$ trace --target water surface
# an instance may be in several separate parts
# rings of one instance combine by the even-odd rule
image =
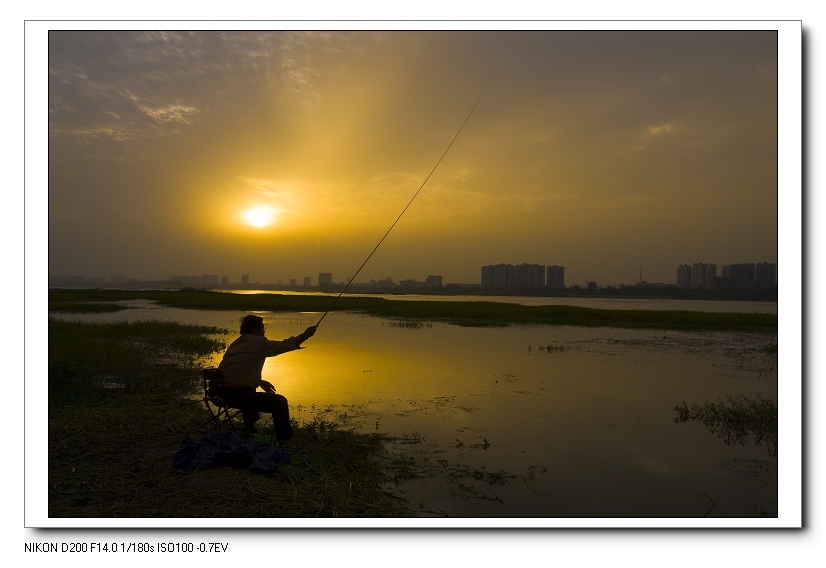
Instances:
[[[400,479],[387,487],[412,502],[423,516],[538,517],[756,517],[777,515],[777,458],[766,446],[728,445],[700,424],[675,424],[675,406],[685,401],[689,406],[734,395],[777,397],[777,356],[760,349],[777,342],[777,334],[713,333],[528,325],[488,328],[468,328],[438,323],[420,325],[349,313],[330,313],[304,349],[269,359],[262,375],[290,400],[293,417],[305,421],[322,415],[363,431],[382,431],[398,438],[390,449],[399,457],[431,472],[426,478]],[[129,312],[60,316],[93,321],[164,319],[237,329],[241,312],[182,310],[136,302]],[[319,313],[264,313],[268,338],[279,339],[294,335],[318,321]]]

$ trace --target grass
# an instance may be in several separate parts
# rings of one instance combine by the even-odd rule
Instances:
[[[529,306],[501,302],[428,301],[394,300],[372,297],[341,297],[334,307],[334,311],[351,311],[406,322],[440,321],[460,326],[499,326],[513,324],[542,324],[593,327],[615,327],[684,330],[715,330],[772,331],[777,329],[777,314],[681,311],[619,310],[596,309],[561,305]],[[193,290],[170,291],[81,290],[51,289],[49,293],[49,311],[82,310],[84,305],[96,310],[102,302],[112,304],[125,300],[148,299],[165,306],[188,309],[245,311],[300,312],[326,312],[331,305],[335,295],[236,294]]]
[[[77,401],[95,402],[121,389],[127,392],[151,392],[161,390],[172,392],[190,391],[201,377],[197,367],[204,357],[225,348],[225,342],[215,337],[228,331],[217,327],[178,324],[174,322],[154,320],[148,321],[93,324],[82,322],[70,322],[49,318],[48,325],[49,338],[48,357],[49,401],[55,404]]]
[[[397,517],[409,514],[404,503],[380,489],[388,479],[382,465],[384,460],[383,439],[380,434],[362,434],[337,428],[332,424],[316,421],[295,426],[295,436],[290,443],[290,464],[280,464],[276,472],[265,474],[228,467],[218,467],[183,473],[172,468],[172,457],[185,437],[198,437],[197,428],[204,416],[202,406],[158,396],[129,394],[114,397],[95,405],[69,405],[49,412],[49,517],[210,518],[319,517]]]
[[[49,517],[338,517],[396,517],[410,514],[406,503],[382,490],[383,484],[394,479],[392,457],[385,451],[385,436],[346,430],[317,417],[303,423],[294,422],[295,436],[289,446],[290,464],[281,464],[273,474],[257,474],[248,470],[219,467],[183,473],[172,468],[172,457],[185,437],[198,437],[207,412],[196,396],[202,358],[223,348],[223,343],[212,336],[225,330],[160,321],[132,323],[95,324],[49,320]]]
[[[677,424],[692,421],[700,422],[728,445],[736,444],[745,445],[752,436],[756,445],[766,445],[772,455],[777,456],[778,411],[776,398],[763,398],[759,393],[755,399],[742,396],[733,397],[728,396],[724,402],[721,398],[717,403],[706,402],[701,405],[694,404],[690,409],[684,400],[682,405],[674,408],[678,415],[674,420]]]
[[[55,301],[50,301],[48,307],[50,312],[73,313],[109,313],[121,311],[128,308],[122,305],[112,302],[92,302],[62,301],[57,300]]]

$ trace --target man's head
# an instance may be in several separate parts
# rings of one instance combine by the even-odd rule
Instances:
[[[254,334],[260,331],[263,335],[264,327],[264,321],[260,316],[254,315],[246,315],[241,321],[240,332],[241,334],[252,333]]]

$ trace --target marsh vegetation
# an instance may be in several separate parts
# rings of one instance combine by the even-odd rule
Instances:
[[[207,356],[224,348],[223,336],[228,330],[212,326],[186,325],[174,322],[158,320],[93,324],[58,320],[50,317],[48,323],[49,342],[48,356],[49,401],[51,406],[74,402],[96,402],[119,391],[151,393],[160,391],[179,393],[190,392],[199,379],[198,365]]]
[[[778,415],[777,400],[770,397],[763,397],[759,394],[754,398],[743,396],[727,396],[725,400],[720,399],[716,402],[706,401],[702,404],[693,404],[690,408],[685,401],[673,409],[678,413],[674,421],[678,424],[692,421],[701,423],[712,433],[723,440],[728,445],[746,445],[751,438],[755,446],[765,445],[771,455],[777,456],[778,430]]]
[[[438,321],[461,326],[503,326],[511,324],[540,324],[591,327],[613,327],[686,330],[747,330],[758,331],[777,330],[777,314],[595,309],[562,305],[528,306],[508,303],[448,301],[439,302],[385,299],[366,297],[342,297],[334,306],[333,311],[348,311],[387,318],[413,326],[411,322]],[[239,311],[299,312],[326,312],[334,296],[263,294],[238,294],[191,290],[171,291],[85,290],[53,289],[49,291],[49,310],[55,312],[101,311],[103,305],[110,309],[119,302],[143,299],[153,301],[163,306],[187,309]]]

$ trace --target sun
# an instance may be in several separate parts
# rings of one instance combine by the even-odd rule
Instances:
[[[246,211],[242,215],[245,221],[250,225],[257,228],[262,228],[274,223],[275,212],[272,208],[264,205],[260,205]]]

